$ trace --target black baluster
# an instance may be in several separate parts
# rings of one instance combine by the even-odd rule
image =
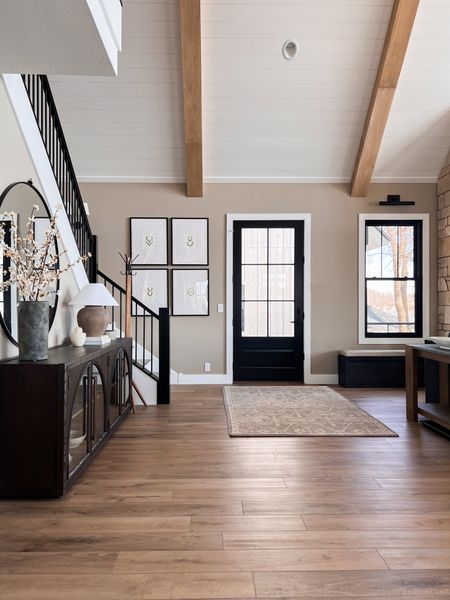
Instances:
[[[124,330],[122,321],[123,315],[123,295],[121,292],[119,298],[120,298],[119,303],[119,310],[120,318],[119,325],[120,337],[122,337],[123,333],[122,335],[123,330]]]
[[[154,374],[153,363],[153,357],[154,351],[153,353],[154,347],[153,349],[154,333],[154,319],[153,315],[150,314],[151,333],[150,352],[150,371],[153,375]]]
[[[142,342],[143,350],[143,366],[145,369],[146,361],[145,353],[146,351],[146,315],[144,314],[142,322],[143,332],[143,344]]]
[[[134,321],[134,330],[135,336],[134,334],[135,346],[134,350],[135,352],[135,362],[138,363],[137,356],[137,344],[138,346],[137,339],[137,319],[135,316]]]

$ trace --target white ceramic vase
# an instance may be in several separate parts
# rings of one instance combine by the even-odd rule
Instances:
[[[76,347],[80,347],[84,346],[86,339],[86,335],[80,327],[76,327],[70,336],[70,338],[72,345]]]

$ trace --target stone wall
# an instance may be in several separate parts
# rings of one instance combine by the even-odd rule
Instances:
[[[437,185],[438,203],[438,299],[438,335],[447,336],[450,332],[450,154],[449,152],[445,165],[441,170]]]

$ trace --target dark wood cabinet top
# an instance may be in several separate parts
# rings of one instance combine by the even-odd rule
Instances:
[[[18,357],[14,357],[9,359],[0,360],[0,368],[4,365],[11,366],[15,365],[20,366],[30,366],[34,365],[40,367],[62,365],[69,367],[92,360],[107,353],[122,348],[125,343],[129,343],[130,338],[119,338],[101,346],[95,345],[79,347],[75,347],[70,344],[49,349],[47,360],[34,362],[24,361],[20,361]]]

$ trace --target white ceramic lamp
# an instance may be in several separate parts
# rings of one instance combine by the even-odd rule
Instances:
[[[109,315],[108,310],[104,307],[111,306],[118,306],[118,303],[104,285],[99,283],[90,283],[83,287],[80,291],[69,303],[69,305],[81,305],[85,307],[80,310],[77,315],[78,325],[81,327],[88,337],[98,337],[104,334],[109,321]]]

